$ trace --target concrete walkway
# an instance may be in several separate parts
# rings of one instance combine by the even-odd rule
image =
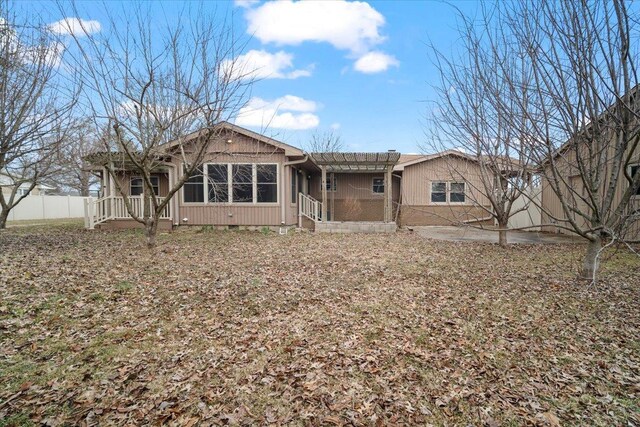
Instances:
[[[442,226],[418,226],[409,228],[422,237],[440,240],[482,242],[498,243],[498,232],[486,229],[483,230],[470,227]],[[508,231],[507,239],[509,244],[547,244],[570,243],[580,243],[582,239],[572,236],[537,232],[531,231]]]

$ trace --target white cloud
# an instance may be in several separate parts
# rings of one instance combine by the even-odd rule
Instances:
[[[385,71],[392,66],[399,67],[399,61],[393,56],[377,51],[373,51],[364,55],[357,60],[354,65],[355,70],[364,73],[370,74]]]
[[[233,60],[225,60],[222,65],[224,71],[230,74],[233,79],[267,79],[271,78],[292,79],[311,76],[312,65],[305,69],[293,69],[293,55],[283,51],[279,51],[273,54],[263,50],[250,50],[245,54],[239,56]]]
[[[335,131],[339,130],[341,128],[341,124],[336,122],[337,123],[334,123],[330,125],[330,129],[334,130]]]
[[[308,100],[292,95],[286,95],[272,101],[268,101],[258,97],[252,98],[245,107],[241,108],[237,117],[235,123],[241,126],[247,126],[265,128],[299,130],[315,128],[319,125],[319,117],[313,113],[317,110],[318,106],[316,102]]]
[[[250,8],[259,3],[260,0],[234,0],[234,5],[237,7],[246,8]]]
[[[99,32],[101,29],[101,25],[99,21],[93,20],[85,20],[78,18],[65,18],[49,25],[50,30],[55,33],[58,34],[82,36]]]
[[[284,1],[268,2],[246,12],[248,27],[247,31],[263,43],[275,43],[281,45],[297,45],[305,41],[326,42],[341,50],[347,50],[354,54],[361,54],[369,50],[373,46],[384,41],[384,37],[380,35],[379,30],[385,23],[384,17],[366,2],[328,1],[300,1],[296,2]]]

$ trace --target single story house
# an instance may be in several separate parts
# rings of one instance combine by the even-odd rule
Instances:
[[[28,195],[46,195],[48,191],[54,190],[54,188],[43,184],[37,184],[30,192],[29,190],[31,186],[31,182],[22,182],[18,187],[16,193],[16,198]],[[15,180],[7,173],[0,170],[0,190],[5,198],[8,199],[11,195],[15,188]]]
[[[397,225],[434,225],[468,223],[493,223],[487,214],[488,204],[474,194],[474,181],[479,179],[478,164],[470,157],[453,150],[431,155],[402,155],[394,150],[378,153],[307,153],[295,147],[227,122],[222,122],[198,170],[174,196],[161,216],[160,228],[167,229],[182,225],[211,225],[225,227],[303,227],[321,231],[395,231]],[[86,223],[89,228],[122,228],[140,225],[130,219],[123,200],[124,196],[130,198],[133,208],[141,211],[142,179],[122,165],[115,183],[105,169],[109,156],[93,155],[88,157],[95,173],[101,176],[101,198],[88,202]],[[178,156],[172,155],[170,142],[165,150],[166,156],[152,175],[155,197],[164,198],[182,173],[183,167]],[[451,174],[452,169],[458,171],[456,175]]]

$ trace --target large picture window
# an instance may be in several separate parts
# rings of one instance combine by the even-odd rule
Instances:
[[[232,202],[243,202],[245,203],[253,201],[253,165],[249,164],[234,164],[232,167]]]
[[[186,181],[183,187],[184,199],[185,202],[193,203],[204,202],[204,175],[202,167],[198,167],[194,172],[190,178]]]
[[[206,164],[198,169],[198,173],[191,177],[185,184],[183,189],[184,201],[190,203],[278,203],[278,169],[277,164],[223,163],[225,164]]]
[[[207,164],[207,173],[208,201],[216,203],[228,202],[229,193],[228,184],[228,165],[224,164]]]
[[[431,203],[465,203],[466,199],[465,190],[465,183],[461,182],[455,182],[435,181],[431,183]]]
[[[256,165],[257,191],[257,203],[273,203],[277,202],[277,165],[273,164],[261,165],[261,164]]]

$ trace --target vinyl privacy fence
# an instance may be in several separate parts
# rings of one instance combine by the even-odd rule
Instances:
[[[84,200],[89,197],[73,196],[51,196],[47,195],[41,196],[28,195],[9,212],[8,221],[31,220],[58,219],[73,218],[84,218]]]

